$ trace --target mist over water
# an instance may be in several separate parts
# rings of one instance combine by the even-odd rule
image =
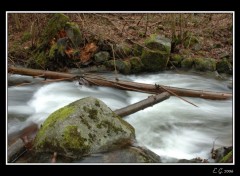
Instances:
[[[215,148],[219,147],[232,145],[232,131],[233,113],[232,100],[209,100],[197,98],[183,97],[199,107],[193,106],[182,100],[176,97],[171,97],[160,103],[131,115],[125,118],[136,130],[136,137],[139,144],[145,146],[162,157],[166,163],[172,157],[182,159],[191,159],[197,157],[208,159],[214,140],[215,140]],[[78,85],[78,82],[56,82],[47,84],[36,84],[17,87],[8,87],[8,114],[7,118],[8,126],[8,134],[19,131],[32,122],[40,124],[54,111],[76,100],[90,96],[98,98],[108,105],[113,110],[118,109],[147,98],[150,94],[126,91],[103,87],[87,87]],[[125,79],[138,82],[164,85],[184,88],[222,92],[233,92],[227,87],[232,78],[224,81],[208,78],[196,75],[179,74],[168,72],[157,73],[134,76],[123,76],[122,74],[120,79]],[[24,78],[18,75],[13,75],[13,77]]]

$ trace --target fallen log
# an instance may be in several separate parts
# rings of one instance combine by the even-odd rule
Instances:
[[[133,104],[128,106],[114,111],[116,114],[122,117],[132,114],[140,110],[142,110],[150,106],[154,106],[153,105],[163,101],[169,98],[170,96],[171,95],[167,92],[163,92],[163,93],[153,96],[149,96],[148,98]]]
[[[232,98],[232,93],[220,92],[205,91],[201,90],[195,90],[182,88],[172,87],[168,86],[139,83],[127,81],[119,80],[114,80],[109,78],[105,78],[101,76],[92,74],[84,74],[80,75],[50,71],[31,69],[12,67],[12,66],[8,68],[8,72],[10,73],[26,75],[31,76],[40,76],[45,78],[54,79],[84,80],[89,82],[89,84],[100,86],[112,87],[125,90],[136,91],[148,93],[153,94],[157,94],[168,91],[171,92],[171,96],[175,96],[196,97],[207,99],[218,100],[224,100]]]

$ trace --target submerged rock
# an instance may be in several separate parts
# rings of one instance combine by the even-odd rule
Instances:
[[[131,143],[135,138],[135,131],[133,127],[125,121],[119,117],[109,108],[101,101],[95,98],[88,97],[76,101],[56,111],[49,116],[43,124],[38,133],[34,141],[33,149],[36,154],[47,153],[45,152],[51,153],[56,152],[60,155],[72,158],[80,158],[84,156],[89,154],[102,152],[112,150],[126,145]]]

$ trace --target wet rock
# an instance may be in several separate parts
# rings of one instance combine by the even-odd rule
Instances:
[[[80,158],[89,154],[102,152],[112,150],[130,144],[135,137],[135,131],[133,127],[125,121],[119,117],[109,108],[101,101],[95,98],[88,97],[76,101],[56,111],[49,116],[43,124],[38,133],[35,139],[33,148],[36,154],[57,152],[58,154],[66,157],[75,158]]]

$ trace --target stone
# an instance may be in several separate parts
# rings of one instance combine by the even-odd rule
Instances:
[[[123,61],[125,60],[117,59],[119,60],[115,60],[115,63],[117,71],[119,71],[121,73],[125,74],[129,74],[131,71],[131,65],[129,61]],[[110,60],[108,61],[104,64],[106,67],[112,69],[110,70],[114,70],[115,69],[114,64],[114,60]]]
[[[144,66],[140,58],[138,57],[133,57],[129,59],[131,66],[131,73],[139,73],[143,71],[144,67]]]
[[[57,152],[59,155],[72,158],[80,158],[89,154],[103,152],[115,149],[130,144],[135,138],[135,132],[134,128],[120,117],[115,114],[109,107],[101,101],[95,98],[91,97],[87,97],[76,101],[52,113],[45,121],[37,134],[33,144],[33,149],[36,154]]]
[[[78,48],[83,42],[82,34],[78,25],[78,24],[71,22],[67,22],[65,26],[65,30],[68,37],[72,43],[74,47],[74,48]]]
[[[166,52],[162,51],[158,51],[146,49],[144,49],[142,54],[141,57],[142,62],[144,66],[144,69],[147,71],[153,72],[157,71],[161,71],[165,70],[169,59],[169,54]]]
[[[110,58],[110,54],[109,53],[105,51],[103,51],[96,53],[94,56],[94,61],[99,64],[102,63],[103,63],[109,60]]]
[[[191,69],[193,65],[194,61],[193,62],[193,58],[187,58],[183,59],[181,63],[181,67],[185,69]]]
[[[195,65],[195,69],[201,71],[215,71],[216,69],[216,60],[212,58],[195,58],[194,61]]]
[[[223,59],[218,62],[217,61],[216,68],[219,73],[225,73],[232,74],[232,66],[230,62],[229,63],[227,58],[223,58]]]
[[[156,34],[152,34],[147,40],[146,38],[145,45],[146,47],[152,50],[164,51],[169,54],[170,54],[171,48],[171,40],[167,38],[160,36]]]
[[[124,148],[96,155],[92,155],[85,157],[81,160],[77,161],[73,161],[76,163],[161,163],[161,161],[160,156],[151,151],[146,148],[145,148],[138,146],[131,146]]]

